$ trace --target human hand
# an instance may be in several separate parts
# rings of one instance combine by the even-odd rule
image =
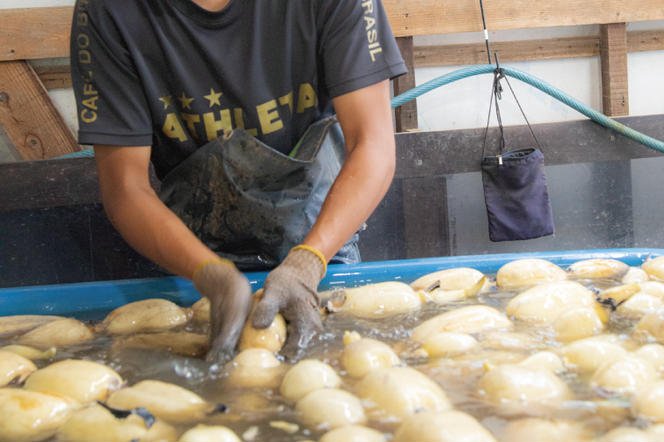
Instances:
[[[288,336],[286,344],[282,350],[283,355],[295,356],[300,349],[305,348],[315,334],[323,329],[320,315],[317,288],[326,271],[326,263],[322,254],[312,247],[300,245],[292,249],[284,260],[279,266],[269,273],[264,282],[263,298],[258,305],[253,315],[253,326],[258,329],[266,328],[271,324],[276,314],[280,312],[288,323]]]
[[[252,300],[251,288],[247,279],[235,266],[231,261],[221,260],[206,262],[199,266],[193,277],[194,287],[210,301],[210,349],[207,354],[206,358],[208,362],[223,364],[232,359],[236,345],[240,337],[242,329],[250,311]]]

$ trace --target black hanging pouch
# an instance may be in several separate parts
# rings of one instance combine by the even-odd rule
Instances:
[[[518,100],[501,69],[497,68],[494,74],[494,81],[489,113],[489,121],[491,114],[491,108],[494,98],[501,136],[499,156],[487,156],[484,149],[481,166],[485,201],[487,210],[490,240],[495,242],[532,239],[554,234],[554,226],[552,210],[547,189],[544,167],[544,158],[540,149],[532,148],[505,151],[504,133],[498,103],[501,92],[500,79],[505,78],[518,104]],[[523,110],[519,104],[535,142],[539,146]],[[483,147],[486,148],[486,130]]]

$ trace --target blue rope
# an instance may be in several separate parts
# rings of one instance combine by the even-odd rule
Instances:
[[[510,67],[501,66],[505,74],[522,81],[533,86],[581,113],[594,121],[642,144],[653,149],[664,153],[664,142],[653,138],[628,127],[598,112],[553,86],[529,74]],[[477,75],[493,73],[496,66],[489,64],[484,64],[460,69],[436,78],[404,93],[392,99],[392,108],[397,107],[430,91],[458,80]]]
[[[565,104],[598,123],[659,152],[664,152],[664,142],[653,138],[628,127],[587,106],[583,103],[544,81],[527,73],[513,68],[502,66],[504,73],[536,88]],[[485,64],[466,67],[438,77],[393,98],[391,102],[392,108],[400,106],[428,92],[453,82],[473,76],[484,74],[490,74],[494,72],[495,66],[491,64]],[[81,151],[57,157],[62,158],[93,157],[95,152],[91,149]]]

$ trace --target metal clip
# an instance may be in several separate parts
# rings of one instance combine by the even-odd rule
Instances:
[[[498,165],[503,165],[503,162],[502,155],[499,155],[497,156],[498,160]]]

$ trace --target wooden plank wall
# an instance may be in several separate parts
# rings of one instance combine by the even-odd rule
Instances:
[[[493,50],[499,52],[502,62],[596,56],[602,56],[604,98],[604,111],[609,115],[623,115],[627,112],[628,92],[625,66],[627,52],[664,49],[664,31],[624,33],[626,22],[664,19],[664,9],[660,0],[508,0],[499,2],[488,2],[485,6],[489,30],[502,30],[598,24],[602,25],[601,35],[595,36],[493,43]],[[480,31],[482,21],[477,0],[383,0],[391,26],[412,73],[394,82],[395,93],[402,92],[414,86],[414,68],[425,66],[462,65],[485,62],[484,43],[417,47],[413,45],[413,36]],[[69,39],[73,7],[45,7],[0,10],[0,79],[14,76],[18,65],[7,63],[27,60],[69,57]],[[4,128],[25,159],[47,158],[79,149],[62,121],[43,88],[71,87],[71,77],[67,66],[37,67],[37,76],[24,64],[20,64],[25,80],[13,84],[12,96],[34,97],[31,107],[41,106],[45,111],[41,125],[47,128],[48,137],[38,136],[39,140],[61,140],[51,149],[51,142],[39,144],[39,149],[31,143],[26,144],[27,133],[34,134],[32,129]],[[417,102],[412,101],[397,110],[397,131],[417,128]],[[0,103],[4,126],[8,120],[8,106]],[[0,93],[9,93],[3,82]]]

